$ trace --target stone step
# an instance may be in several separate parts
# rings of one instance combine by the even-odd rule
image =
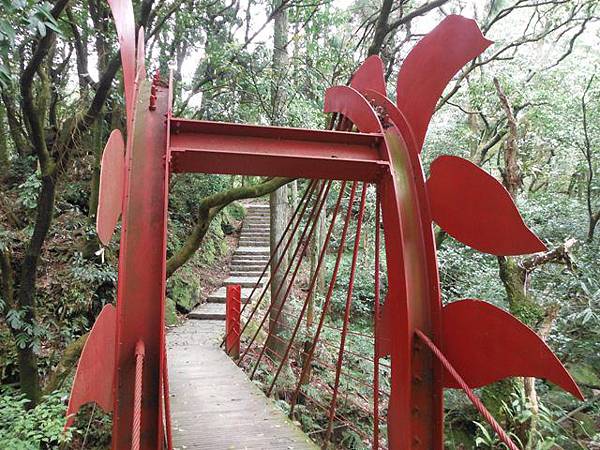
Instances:
[[[269,259],[259,260],[255,259],[247,260],[241,257],[239,258],[235,258],[232,260],[230,268],[238,270],[241,269],[247,269],[249,268],[253,270],[257,270],[259,268],[264,268],[269,263]]]
[[[249,241],[244,241],[240,240],[239,243],[239,247],[262,247],[266,246],[265,243],[265,241],[257,241],[253,240]]]
[[[225,320],[225,304],[215,303],[204,303],[187,315],[188,319],[203,320]]]
[[[207,299],[207,303],[226,303],[226,287],[224,286],[211,293]],[[241,303],[247,303],[250,295],[253,289],[251,288],[241,288]],[[254,297],[257,298],[257,294],[260,290],[257,288],[254,293]]]
[[[269,264],[269,260],[249,260],[251,261],[241,259],[232,261],[230,266],[230,270],[244,270],[248,269],[253,270],[261,270]]]
[[[230,267],[232,270],[249,269],[256,270],[260,268],[261,270],[267,265],[269,261],[268,257],[263,260],[250,259],[246,259],[239,257],[231,261]]]
[[[262,247],[258,247],[252,246],[254,247],[248,247],[238,248],[235,253],[235,255],[248,255],[252,256],[265,255],[269,255],[270,251],[270,248],[261,246]]]
[[[251,277],[245,277],[231,276],[224,280],[223,284],[227,286],[228,285],[239,285],[243,288],[252,288],[255,286],[259,286],[259,287],[263,286],[266,281],[265,276],[259,281],[259,276]]]
[[[256,256],[257,255],[264,255],[265,253],[269,253],[270,248],[269,246],[264,244],[260,245],[252,245],[240,244],[238,248],[235,249],[234,256],[235,254],[242,255],[248,255],[248,254]],[[263,251],[247,251],[249,247],[251,248],[255,248],[266,249]],[[245,247],[241,250],[240,247]],[[237,251],[240,250],[240,252]]]
[[[270,232],[268,231],[259,231],[255,232],[245,231],[241,233],[241,237],[268,237],[270,236]]]
[[[230,269],[230,274],[236,273],[240,273],[249,272],[259,274],[256,276],[258,276],[262,273],[264,269],[264,265],[262,266],[231,266]],[[270,274],[270,270],[268,268],[265,272],[265,276],[269,275]]]
[[[255,277],[257,278],[261,276],[263,272],[260,270],[253,271],[245,270],[236,271],[232,270],[231,272],[230,270],[229,276],[234,277]],[[264,275],[263,276],[263,280],[268,274],[266,271]]]
[[[240,237],[240,242],[245,241],[258,241],[262,243],[267,243],[267,247],[270,240],[270,235],[268,234],[256,236],[250,236],[242,234]]]
[[[234,253],[232,257],[240,257],[248,259],[268,259],[269,255],[269,246],[262,246],[260,247],[246,247],[242,249],[238,247]],[[253,249],[262,249],[260,250],[251,250]]]
[[[265,261],[265,262],[269,260],[269,255],[267,254],[259,253],[253,254],[255,253],[237,253],[237,252],[233,254],[233,260],[236,261],[242,260],[243,261]]]

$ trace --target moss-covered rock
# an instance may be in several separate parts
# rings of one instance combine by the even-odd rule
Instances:
[[[169,280],[169,287],[168,291],[171,298],[179,311],[188,312],[192,310],[199,302],[199,284],[194,278],[185,276],[186,274],[184,270],[181,274],[177,274],[173,279]]]

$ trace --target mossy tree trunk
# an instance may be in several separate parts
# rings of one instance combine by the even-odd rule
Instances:
[[[571,262],[569,252],[576,241],[570,238],[564,244],[546,252],[519,259],[515,257],[498,257],[499,275],[505,290],[510,312],[520,320],[532,328],[537,329],[538,333],[542,339],[546,338],[550,331],[559,311],[557,303],[545,309],[527,292],[529,278],[532,271],[547,263],[563,263],[570,267]],[[494,77],[494,83],[499,100],[507,120],[507,134],[503,147],[504,165],[501,169],[502,181],[515,202],[523,184],[518,162],[518,127],[513,108],[508,98],[498,80]],[[526,399],[529,403],[532,415],[530,420],[515,430],[521,442],[526,443],[526,450],[535,449],[537,438],[537,429],[539,417],[539,406],[534,378],[524,378],[523,383]],[[509,394],[512,389],[512,383],[503,383],[507,389],[505,394]]]
[[[288,37],[288,12],[282,0],[274,0],[272,6],[274,13],[273,22],[274,26],[272,68],[273,74],[271,86],[271,124],[276,125],[283,125],[286,111],[287,92],[285,82],[289,59],[287,51]],[[286,332],[288,325],[285,296],[286,290],[284,275],[288,264],[294,261],[283,261],[278,268],[276,263],[271,264],[271,308],[269,324],[269,337],[266,343],[268,353],[274,359],[280,359],[287,347]],[[288,190],[286,185],[270,194],[270,249],[273,261],[279,261],[283,256],[283,244],[277,249],[277,244],[284,234],[288,216]]]

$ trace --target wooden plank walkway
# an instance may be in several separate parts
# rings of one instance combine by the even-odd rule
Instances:
[[[167,337],[174,447],[179,450],[190,449],[216,450],[237,449],[318,449],[299,428],[289,421],[282,411],[253,384],[244,373],[218,346],[224,333],[224,322],[209,320],[187,320],[184,324],[169,331]]]

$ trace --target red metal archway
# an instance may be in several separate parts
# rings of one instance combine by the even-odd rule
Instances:
[[[371,56],[355,74],[350,85],[330,88],[325,96],[325,112],[335,114],[345,131],[325,131],[173,119],[171,83],[146,79],[142,29],[135,49],[133,9],[130,0],[109,0],[115,20],[122,54],[128,130],[126,145],[119,131],[112,133],[103,154],[97,229],[101,241],[106,245],[122,215],[117,307],[106,306],[92,329],[79,363],[68,408],[69,422],[82,404],[93,401],[113,414],[113,449],[160,449],[170,431],[165,356],[164,316],[168,186],[170,172],[194,172],[362,181],[376,184],[381,205],[389,286],[375,341],[378,357],[391,357],[391,395],[388,408],[388,445],[394,449],[443,449],[443,387],[462,388],[510,448],[516,448],[470,390],[508,376],[533,376],[546,378],[581,398],[578,387],[552,352],[533,332],[502,310],[482,301],[464,300],[441,307],[432,219],[458,240],[482,251],[497,255],[527,254],[544,250],[546,246],[525,226],[508,193],[494,178],[462,158],[443,156],[433,162],[429,179],[424,178],[419,155],[430,118],[445,86],[463,65],[480,54],[489,44],[472,20],[450,15],[417,45],[405,61],[398,76],[397,104],[387,99],[381,60]]]

